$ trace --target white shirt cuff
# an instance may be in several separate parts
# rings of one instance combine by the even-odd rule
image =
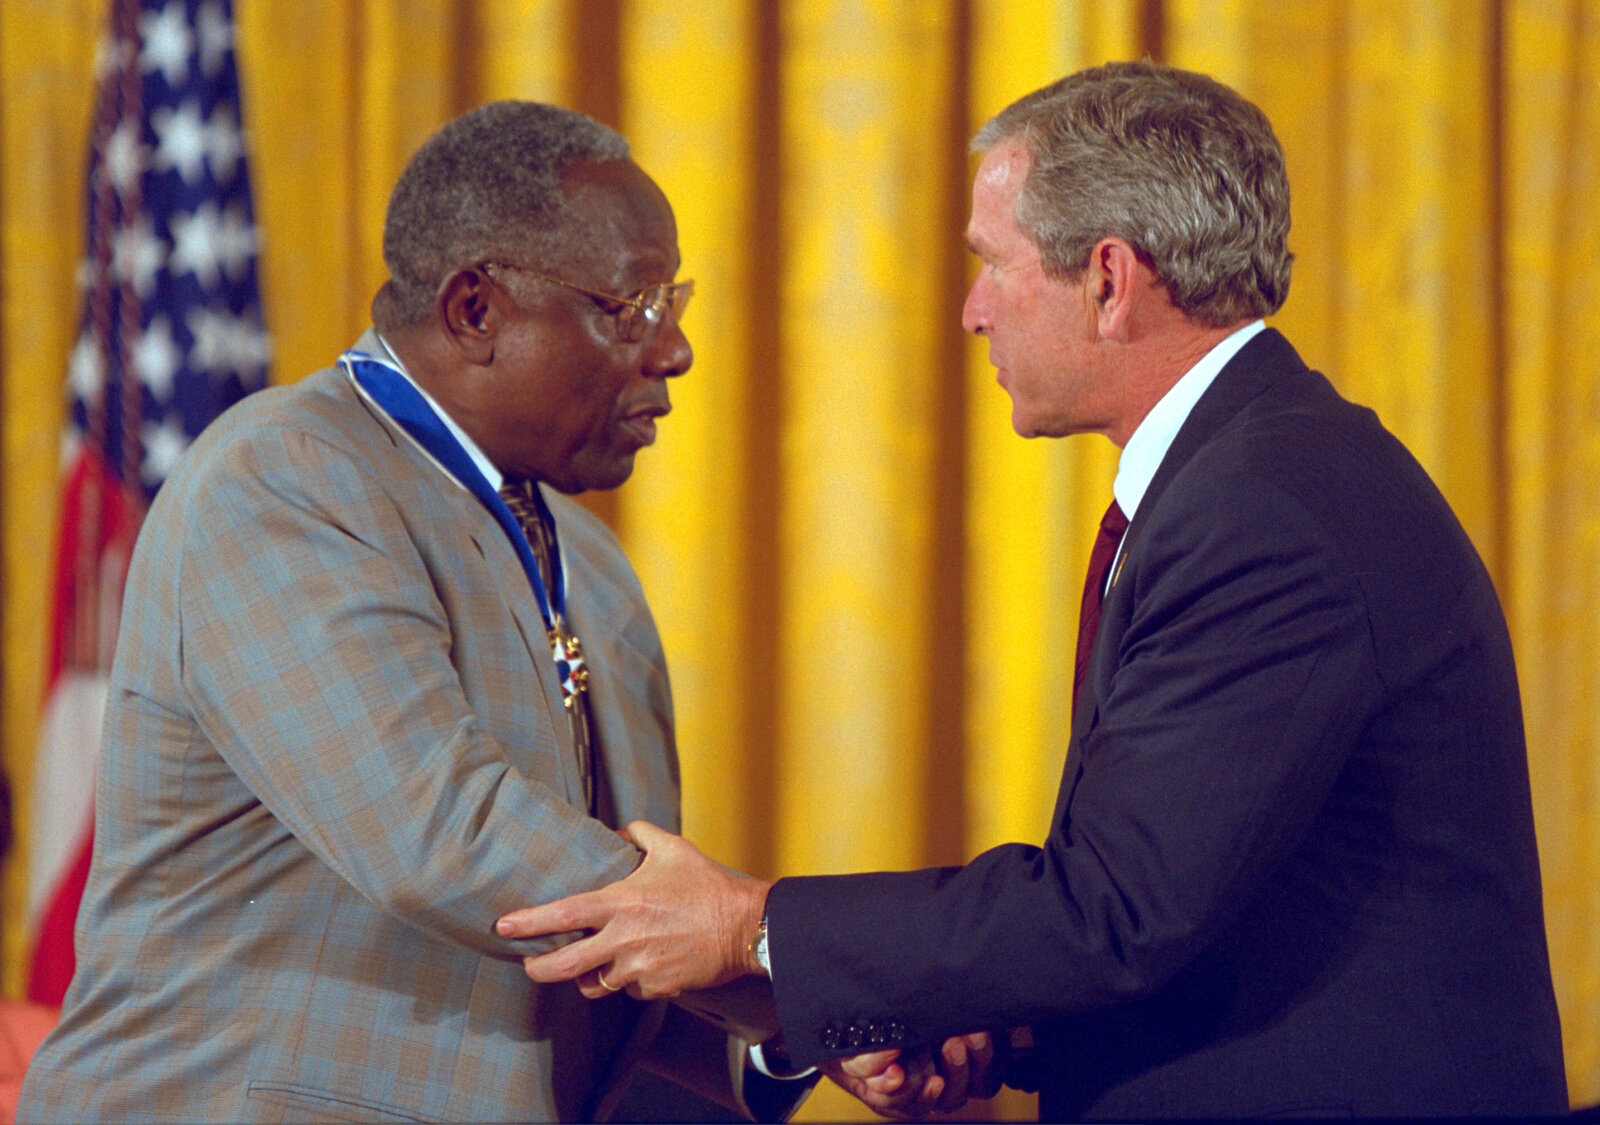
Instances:
[[[763,1053],[761,1043],[751,1043],[748,1047],[749,1060],[754,1069],[766,1077],[781,1081],[792,1081],[805,1078],[816,1072],[817,1068],[813,1067],[794,1073],[774,1073],[768,1068]]]

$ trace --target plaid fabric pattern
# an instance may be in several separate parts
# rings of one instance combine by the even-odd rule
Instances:
[[[497,939],[491,924],[504,911],[602,885],[628,874],[638,857],[608,828],[638,818],[678,831],[678,778],[665,659],[638,582],[609,532],[575,503],[550,495],[572,572],[570,609],[590,656],[597,760],[607,779],[604,823],[583,815],[583,785],[536,602],[505,534],[491,516],[362,401],[341,372],[330,368],[295,386],[257,394],[208,430],[153,504],[133,558],[99,778],[95,858],[78,930],[79,969],[59,1028],[38,1054],[20,1107],[22,1121],[568,1120],[586,1117],[607,1065],[640,1009],[625,995],[591,1004],[569,986],[534,987],[517,959],[541,945]]]

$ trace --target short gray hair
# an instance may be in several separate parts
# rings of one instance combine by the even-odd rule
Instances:
[[[572,231],[565,223],[566,203],[561,177],[572,164],[626,160],[631,156],[627,140],[608,127],[578,112],[533,102],[499,101],[480,107],[452,121],[431,137],[408,163],[390,198],[384,230],[383,254],[391,276],[374,302],[374,320],[391,329],[426,318],[439,285],[456,269],[511,254],[530,258],[535,265],[556,266],[579,246],[587,232]]]
[[[1113,63],[1076,73],[1016,101],[982,128],[971,147],[983,153],[1019,135],[1033,159],[1017,201],[1015,220],[1039,247],[1046,272],[1061,279],[1080,276],[1096,243],[1106,237],[1121,237],[1144,257],[1163,281],[1175,306],[1191,319],[1215,327],[1276,312],[1288,294],[1292,257],[1286,246],[1290,223],[1289,190],[1283,152],[1264,113],[1236,92],[1206,76],[1147,62]]]

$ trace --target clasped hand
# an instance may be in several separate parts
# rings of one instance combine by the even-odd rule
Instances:
[[[645,853],[642,863],[629,877],[603,888],[508,914],[497,922],[496,931],[504,938],[526,938],[584,930],[594,932],[558,950],[523,960],[526,974],[538,984],[575,980],[583,994],[593,1000],[624,988],[638,999],[672,998],[688,991],[713,987],[761,969],[749,946],[762,917],[771,884],[728,869],[707,857],[689,841],[639,820],[618,833]]]
[[[499,936],[517,939],[580,931],[592,932],[554,952],[524,958],[525,973],[538,984],[574,980],[584,996],[594,1000],[625,989],[637,999],[674,998],[685,992],[711,988],[762,970],[749,945],[764,913],[770,884],[719,865],[686,840],[643,821],[631,823],[618,834],[644,852],[644,859],[632,875],[607,887],[505,915],[495,924]],[[824,1073],[875,1111],[892,1117],[915,1118],[956,1109],[970,1097],[991,1097],[1000,1083],[990,1036],[980,1033],[948,1039],[937,1053],[876,1052],[823,1064]]]
[[[880,1115],[904,1119],[919,1119],[933,1112],[948,1113],[960,1108],[968,1099],[993,1097],[1002,1082],[991,1036],[983,1032],[949,1038],[937,1053],[925,1049],[906,1056],[895,1050],[873,1053],[824,1063],[821,1069],[836,1083]]]

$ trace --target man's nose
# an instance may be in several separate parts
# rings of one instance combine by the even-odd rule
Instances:
[[[990,327],[989,292],[989,285],[984,272],[981,268],[973,281],[963,306],[962,325],[967,332],[977,335],[985,335]]]
[[[676,317],[669,317],[661,325],[648,345],[645,357],[645,370],[647,374],[658,377],[674,377],[686,373],[693,364],[693,350]]]

